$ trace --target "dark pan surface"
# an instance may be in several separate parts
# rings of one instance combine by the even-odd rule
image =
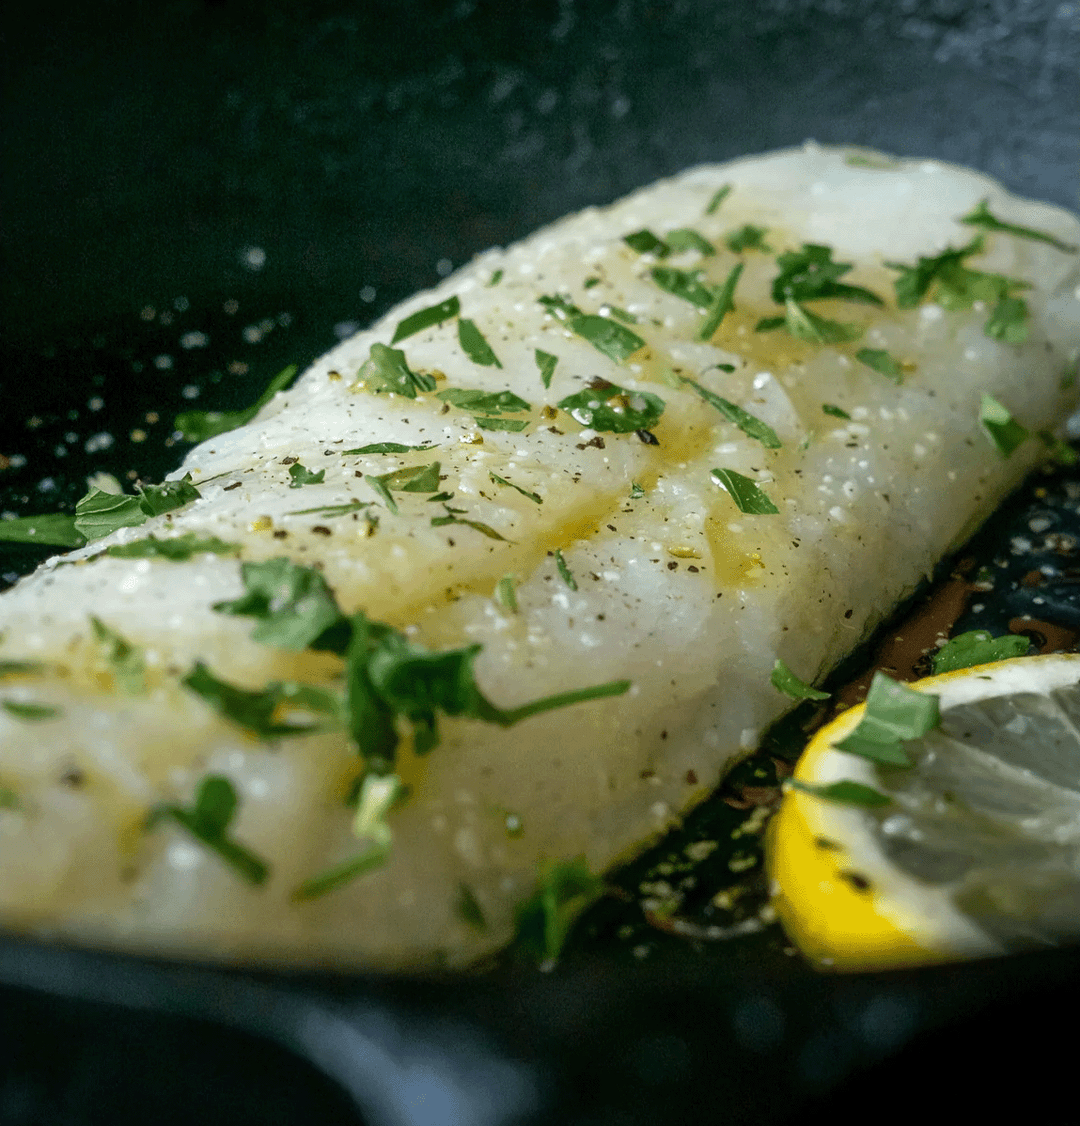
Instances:
[[[1080,204],[1080,7],[1051,0],[670,0],[554,0],[513,5],[473,0],[267,1],[252,0],[106,0],[96,5],[15,0],[0,27],[0,510],[21,515],[73,506],[92,471],[157,480],[179,460],[170,422],[178,409],[246,406],[285,363],[303,363],[483,248],[522,237],[543,223],[692,165],[816,139],[952,160],[987,170],[1015,191],[1075,208]],[[815,978],[783,953],[782,941],[694,949],[657,940],[647,959],[611,939],[638,908],[617,919],[598,917],[563,971],[453,984],[271,978],[62,951],[8,939],[0,944],[0,1125],[80,1126],[111,1122],[349,1123],[349,1100],[297,1056],[307,1056],[360,1095],[368,1125],[475,1122],[641,1123],[807,1121],[825,1110],[838,1122],[862,1120],[888,1089],[910,1109],[971,1057],[1015,1094],[1017,1074],[1068,1075],[1057,1041],[1041,1032],[1053,1004],[1075,1004],[1078,972],[1071,952],[926,973],[839,980]],[[33,567],[43,553],[0,544],[0,588]],[[1019,584],[1003,585],[999,629],[1018,615]],[[1068,585],[1057,593],[1063,624],[1079,625]],[[969,1085],[966,1110],[984,1106]],[[247,1034],[271,1035],[294,1054]]]

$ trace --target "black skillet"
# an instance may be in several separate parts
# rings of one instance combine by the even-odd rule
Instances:
[[[1048,0],[1011,4],[957,0],[704,0],[519,3],[172,0],[71,5],[17,2],[3,15],[0,280],[0,510],[26,514],[72,506],[94,470],[158,481],[183,452],[169,437],[178,409],[245,406],[282,365],[304,362],[477,251],[687,166],[814,139],[952,160],[988,170],[1015,191],[1076,208],[1080,152],[1080,8]],[[1050,1014],[1071,1011],[1080,995],[1080,966],[1070,950],[907,974],[821,979],[783,952],[782,943],[730,943],[705,950],[652,942],[643,961],[616,942],[586,942],[554,975],[518,970],[453,982],[256,974],[82,952],[7,937],[0,947],[0,1123],[51,1126],[124,1122],[441,1124],[743,1122],[878,1119],[903,1112],[1000,1109],[1004,1097],[1061,1093],[1070,1063]],[[6,586],[43,554],[0,544],[0,581]],[[1055,603],[1063,622],[1077,624],[1071,587]]]

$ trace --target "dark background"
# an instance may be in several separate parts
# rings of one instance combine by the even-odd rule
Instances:
[[[620,0],[527,2],[170,0],[87,4],[15,1],[0,20],[0,514],[71,509],[91,471],[158,480],[183,453],[171,434],[177,410],[245,406],[286,362],[305,363],[345,335],[488,246],[511,241],[575,208],[604,201],[686,166],[799,143],[809,137],[967,163],[997,176],[1013,190],[1076,208],[1080,195],[1080,4],[1046,0]],[[44,993],[10,988],[0,998],[0,1122],[5,1126],[80,1126],[113,1122],[348,1123],[340,1098],[293,1058],[215,1026],[49,999]],[[592,1020],[567,1020],[557,984],[545,995],[552,1036],[531,1043],[537,1057],[555,1059],[578,1035],[598,1081],[594,1110],[572,1120],[605,1126],[687,1120],[690,1105],[701,1122],[782,1116],[772,1079],[777,1053],[735,1075],[704,1007],[724,999],[676,972],[662,1026],[650,1026],[641,999],[662,980],[654,966],[607,975]],[[978,1030],[982,1064],[1047,1080],[1031,1052],[1020,1056],[1009,1029],[1043,1011],[1014,999]],[[891,1083],[906,1083],[974,1034],[971,1026],[894,1066]],[[818,1038],[817,1094],[852,1068],[832,1031]],[[834,1122],[860,1120],[868,1099],[881,1119],[881,1089],[865,1082],[828,1107]],[[33,566],[45,553],[0,543],[0,588]],[[55,993],[84,992],[60,962],[33,979]],[[17,943],[0,960],[3,981],[28,981]],[[602,1073],[634,1030],[633,1067]],[[792,1019],[828,1008],[817,994],[794,997]],[[497,1025],[523,1004],[520,984],[507,992]],[[1076,994],[1071,963],[1061,970],[1064,1001]],[[997,978],[978,978],[980,995],[994,1002]],[[701,1048],[718,1042],[721,1063]]]

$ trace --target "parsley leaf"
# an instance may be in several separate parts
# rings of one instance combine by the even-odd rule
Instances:
[[[1005,406],[988,394],[983,393],[980,408],[980,422],[983,428],[1000,453],[1007,458],[1029,437],[1029,431],[1015,420]]]
[[[147,514],[142,510],[139,497],[111,493],[92,487],[89,492],[76,503],[75,529],[89,541],[104,537],[120,528],[141,525],[147,520]]]
[[[158,557],[173,561],[186,561],[195,555],[204,553],[223,554],[234,554],[240,552],[240,545],[224,541],[216,537],[200,537],[195,533],[187,533],[181,536],[160,539],[153,535],[126,544],[110,546],[106,551],[106,555],[122,558],[149,558]]]
[[[451,525],[460,525],[467,526],[479,532],[488,538],[503,542],[511,542],[490,526],[482,522],[459,516],[447,507],[447,515],[431,518],[431,526],[436,527]]]
[[[794,779],[789,782],[792,789],[812,795],[836,803],[866,808],[882,807],[891,803],[891,798],[877,790],[864,784],[850,780],[842,780],[824,785],[810,785]]]
[[[139,486],[139,507],[150,518],[180,508],[201,497],[200,491],[191,483],[191,476],[189,472],[183,478],[154,485]]]
[[[696,393],[748,436],[758,441],[767,448],[781,448],[781,443],[773,428],[735,404],[717,395],[691,379],[682,378],[682,383],[691,387]]]
[[[369,357],[359,369],[357,381],[376,393],[389,392],[415,399],[418,391],[431,392],[437,384],[432,376],[412,371],[406,362],[404,352],[376,342],[371,346]]]
[[[852,264],[833,262],[831,247],[817,244],[803,244],[801,251],[781,253],[776,260],[781,269],[772,286],[772,299],[779,304],[831,298],[837,298],[860,303],[882,305],[882,299],[868,289],[841,283],[837,280],[852,269]]]
[[[6,520],[0,519],[0,542],[39,544],[45,546],[76,548],[85,545],[87,539],[76,527],[76,517],[72,515],[52,513]]]
[[[733,189],[732,185],[728,184],[720,187],[712,196],[705,210],[706,215],[710,215],[714,214]]]
[[[561,550],[556,549],[554,553],[557,568],[560,575],[566,586],[573,591],[578,591],[578,585],[563,556]]]
[[[0,679],[11,676],[35,675],[43,672],[47,666],[43,662],[13,659],[0,659]]]
[[[720,287],[716,289],[698,334],[699,340],[710,341],[728,312],[734,311],[735,307],[733,299],[735,289],[745,265],[740,262],[734,267]]]
[[[623,241],[638,254],[651,254],[657,258],[667,257],[671,249],[666,242],[647,229],[643,229],[624,236]]]
[[[764,318],[757,323],[754,331],[768,331],[783,327],[794,337],[811,343],[828,344],[849,342],[859,338],[863,332],[862,326],[849,322],[839,322],[820,317],[789,298],[785,303],[785,313],[783,317]]]
[[[487,415],[497,415],[532,410],[531,405],[510,391],[489,392],[473,389],[449,388],[437,393],[437,398],[469,413]]]
[[[668,245],[673,252],[683,252],[694,249],[704,256],[711,256],[716,254],[714,246],[699,233],[691,228],[679,228],[669,232],[665,237]]]
[[[466,883],[460,883],[458,887],[458,897],[456,905],[457,915],[469,926],[475,930],[482,931],[487,930],[487,921],[483,911],[471,888]]]
[[[1049,459],[1057,464],[1064,466],[1074,466],[1080,459],[1080,455],[1074,447],[1048,430],[1039,430],[1039,436],[1046,446]]]
[[[549,964],[559,957],[576,917],[605,892],[604,880],[589,871],[585,858],[581,856],[570,861],[548,864],[541,870],[533,894],[515,910],[515,944],[520,951],[542,964]]]
[[[741,253],[747,250],[756,250],[764,252],[771,252],[772,248],[764,241],[764,236],[769,232],[767,228],[747,224],[725,236],[725,244],[732,252]]]
[[[260,562],[246,562],[241,565],[241,576],[246,592],[238,599],[215,603],[212,608],[221,613],[256,618],[257,624],[250,635],[254,641],[298,652],[308,647],[323,648],[320,640],[342,617],[333,595],[320,573],[313,568],[300,566],[283,557]]]
[[[344,717],[341,699],[338,694],[315,686],[292,682],[271,682],[262,690],[248,690],[222,680],[213,675],[205,664],[198,662],[180,682],[225,718],[262,739],[269,740],[281,737],[299,736],[341,729]]]
[[[628,390],[606,381],[595,381],[593,386],[559,401],[557,406],[568,413],[583,426],[606,432],[627,433],[642,429],[649,430],[658,422],[665,408],[664,400],[648,392]]]
[[[939,701],[937,696],[912,689],[879,671],[874,674],[867,697],[863,716],[851,734],[835,745],[838,749],[867,758],[880,764],[910,767],[912,763],[902,745],[902,741],[919,738],[938,726],[940,719]]]
[[[392,345],[427,328],[437,325],[458,315],[460,308],[460,302],[458,296],[453,296],[445,301],[418,311],[399,321],[391,340]]]
[[[506,575],[498,580],[495,590],[495,600],[504,608],[512,613],[518,613],[518,606],[516,594],[515,575]]]
[[[646,341],[632,331],[611,318],[592,314],[579,314],[569,318],[568,326],[574,333],[591,344],[599,351],[617,363],[621,363],[639,349],[645,346]]]
[[[458,322],[458,336],[460,345],[468,357],[475,363],[482,366],[494,366],[502,369],[502,365],[479,329],[473,321],[466,318],[460,318]]]
[[[974,630],[957,635],[930,656],[934,675],[941,673],[1026,655],[1030,647],[1028,638],[1013,633],[995,638],[986,630]]]
[[[430,442],[417,445],[412,445],[394,442],[381,442],[369,444],[361,447],[342,451],[342,455],[361,455],[383,453],[401,453],[413,450],[426,450],[434,448],[435,444]]]
[[[529,491],[492,472],[489,471],[489,476],[492,481],[500,485],[508,487],[515,490],[538,505],[542,503],[542,499],[537,493]]]
[[[208,775],[199,782],[192,806],[188,808],[173,804],[158,805],[152,810],[146,822],[146,829],[151,829],[163,819],[172,820],[213,851],[245,880],[254,885],[262,885],[270,874],[267,864],[245,847],[229,838],[227,830],[234,817],[238,804],[236,792],[231,782],[222,775]]]
[[[31,721],[45,720],[55,718],[61,714],[60,709],[50,705],[31,703],[23,703],[5,700],[0,702],[0,708],[16,718]]]
[[[558,361],[558,357],[540,349],[535,349],[534,352],[535,361],[541,377],[542,382],[545,388],[549,388],[551,381],[554,372]]]
[[[1039,230],[998,220],[988,209],[988,197],[982,199],[973,211],[961,218],[959,222],[987,230],[1008,233],[1019,237],[1042,242],[1066,253],[1077,253],[1079,247],[1064,242],[1053,236]]]
[[[1027,322],[1028,310],[1026,303],[1020,298],[1005,295],[997,302],[984,326],[985,335],[1010,344],[1022,344],[1029,338],[1029,326]]]
[[[830,416],[845,420],[851,420],[851,415],[842,408],[836,405],[828,403],[823,403],[821,408],[824,413]]]
[[[425,465],[401,468],[379,476],[375,479],[381,482],[386,488],[398,491],[425,493],[438,492],[439,486],[441,463],[436,461]]]
[[[855,358],[867,366],[899,384],[902,380],[902,369],[900,363],[886,350],[880,349],[860,348],[855,354]]]
[[[701,271],[692,271],[682,270],[671,267],[654,267],[651,271],[652,280],[662,289],[671,294],[693,304],[703,310],[708,309],[712,303],[715,295],[712,289],[702,284],[700,280]]]
[[[566,321],[573,317],[582,315],[582,311],[568,299],[560,295],[543,295],[536,300],[552,315],[561,320]]]
[[[739,510],[747,514],[756,515],[778,514],[779,510],[762,490],[752,480],[732,469],[712,468],[711,476],[715,483],[729,493]]]
[[[278,392],[289,387],[298,372],[297,365],[290,365],[277,374],[252,406],[237,411],[190,411],[177,415],[174,422],[174,428],[179,431],[183,440],[190,442],[200,442],[240,427],[251,421],[255,416]]]
[[[297,488],[307,485],[322,483],[325,476],[325,469],[317,472],[312,471],[303,466],[299,461],[289,467],[288,472],[290,479],[289,488]]]
[[[830,694],[814,688],[808,683],[800,679],[787,665],[783,660],[778,658],[775,662],[769,682],[780,691],[794,699],[800,699],[823,700],[829,698]]]
[[[110,667],[116,686],[125,693],[133,695],[145,692],[145,666],[141,650],[95,616],[91,616],[90,620],[99,652],[104,660]]]
[[[485,287],[493,287],[499,284],[504,275],[504,270],[498,268],[491,276]]]

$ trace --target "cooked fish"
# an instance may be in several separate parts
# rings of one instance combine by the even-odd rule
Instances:
[[[119,947],[233,960],[399,967],[464,964],[504,943],[543,863],[582,857],[597,872],[666,831],[793,702],[772,683],[778,660],[799,681],[814,683],[871,631],[1046,453],[1074,402],[1080,331],[1080,223],[1062,209],[1020,200],[983,175],[942,164],[813,146],[697,169],[566,219],[505,250],[493,250],[334,349],[245,423],[196,445],[168,484],[128,498],[92,492],[74,528],[88,543],[48,562],[0,598],[0,914],[9,929]],[[512,714],[532,700],[578,692],[535,714]]]

